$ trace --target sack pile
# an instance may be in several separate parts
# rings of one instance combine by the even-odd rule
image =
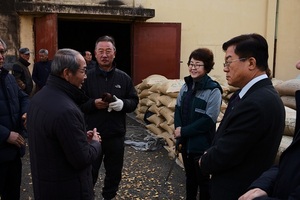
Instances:
[[[296,119],[296,109],[295,92],[300,89],[300,79],[293,79],[285,81],[275,81],[274,83],[273,79],[272,79],[274,87],[275,87],[279,94],[285,106],[286,113],[285,128],[282,140],[279,148],[277,154],[277,158],[276,162],[278,162],[279,157],[282,153],[291,143],[294,135]]]
[[[175,140],[173,135],[174,129],[174,114],[177,97],[181,88],[185,81],[181,79],[168,79],[161,75],[155,74],[146,78],[139,84],[135,86],[139,97],[139,103],[137,109],[135,110],[136,118],[146,124],[146,127],[150,133],[165,140],[166,145],[164,146],[167,151],[170,158],[175,158]],[[286,114],[286,125],[281,143],[277,154],[276,163],[281,154],[290,144],[294,133],[296,117],[295,91],[300,88],[300,79],[294,79],[286,81],[277,80],[273,78],[272,82],[277,91],[278,91],[285,106]],[[228,85],[226,81],[217,76],[211,76],[212,79],[217,81],[223,89],[221,111],[217,120],[217,128],[221,121],[227,107],[228,101],[232,95],[238,88],[233,87]],[[178,159],[176,160],[177,164],[183,167],[181,154],[180,153]]]
[[[139,103],[135,112],[136,114],[136,118],[142,121],[146,124],[146,128],[153,134],[164,139],[167,144],[163,147],[169,152],[168,154],[170,158],[175,158],[175,143],[176,141],[173,135],[174,129],[174,114],[176,102],[176,99],[181,88],[185,81],[178,79],[168,79],[163,76],[154,74],[148,77],[135,87],[138,93],[139,99]],[[182,157],[180,153],[178,164],[183,167],[182,162]]]

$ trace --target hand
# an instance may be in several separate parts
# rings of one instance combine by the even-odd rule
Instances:
[[[20,86],[20,87],[23,91],[26,87],[26,86],[23,82]]]
[[[238,200],[251,200],[255,198],[264,196],[268,196],[266,192],[263,190],[259,188],[255,188],[250,190],[240,197],[239,198]]]
[[[92,130],[87,131],[87,134],[88,142],[91,142],[93,140],[100,142],[101,142],[101,137],[99,133],[97,132],[97,128],[95,128]]]
[[[24,113],[22,116],[23,124],[26,129],[27,121],[27,113]]]
[[[25,145],[25,141],[23,137],[18,133],[13,131],[11,131],[9,136],[7,140],[8,143],[13,144],[19,147],[20,147]]]
[[[95,105],[97,109],[104,109],[108,108],[108,104],[109,106],[108,102],[103,101],[102,98],[97,98],[99,99],[95,99]]]
[[[110,110],[121,111],[122,109],[124,104],[122,100],[117,98],[114,94],[113,96],[115,99],[115,101],[109,104],[108,112],[112,111]]]
[[[177,127],[174,132],[174,138],[180,138],[181,136],[181,127]]]
[[[198,163],[201,168],[201,160],[203,155],[207,153],[207,151],[205,151],[201,157],[199,159]]]

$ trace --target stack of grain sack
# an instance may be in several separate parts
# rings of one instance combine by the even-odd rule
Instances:
[[[278,150],[276,161],[277,163],[279,157],[285,149],[289,146],[292,141],[294,135],[296,119],[296,109],[295,92],[300,89],[300,79],[290,79],[292,80],[282,81],[273,81],[274,86],[278,92],[285,106],[286,116],[285,124],[285,128],[282,140],[280,146]]]
[[[175,158],[175,144],[176,142],[173,135],[174,129],[174,114],[177,97],[181,88],[185,81],[181,79],[168,79],[161,75],[154,74],[145,79],[139,84],[135,86],[140,100],[137,109],[135,110],[136,118],[146,124],[146,127],[150,133],[155,135],[164,139],[166,143],[165,148],[168,152],[170,158]],[[278,151],[277,159],[291,142],[294,131],[296,114],[295,107],[294,95],[297,88],[300,89],[300,79],[283,82],[275,79],[272,79],[274,86],[278,91],[285,105],[286,113],[286,126],[283,138]],[[228,101],[231,96],[238,88],[228,86],[227,82],[221,78],[213,75],[211,78],[219,82],[223,90],[221,111],[217,120],[217,127],[222,119],[227,106]],[[178,165],[183,166],[181,153],[176,160]]]

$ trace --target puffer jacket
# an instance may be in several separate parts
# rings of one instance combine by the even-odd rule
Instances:
[[[13,160],[18,156],[22,156],[20,152],[25,153],[15,145],[8,143],[7,140],[9,136],[11,131],[15,131],[22,135],[24,130],[23,123],[21,119],[22,115],[27,112],[28,107],[29,103],[29,99],[28,95],[23,92],[18,86],[14,77],[4,68],[0,68],[0,129],[0,163],[1,163]]]
[[[221,94],[222,90],[221,86],[215,81],[213,81],[207,74],[199,80],[195,82],[194,89],[189,89],[193,85],[193,80],[191,76],[184,77],[185,83],[182,87],[178,96],[175,108],[174,122],[175,130],[177,127],[181,127],[181,138],[177,140],[177,143],[182,143],[182,148],[188,153],[199,153],[203,154],[204,151],[209,148],[213,136],[215,132],[217,118],[219,114],[222,100]],[[184,111],[183,103],[187,95],[190,90],[192,92],[189,104],[188,111]],[[188,117],[184,116],[183,112],[188,113]]]

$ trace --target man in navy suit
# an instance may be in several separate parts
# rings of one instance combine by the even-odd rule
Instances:
[[[211,174],[211,200],[229,200],[238,199],[241,195],[247,191],[248,186],[266,170],[272,166],[283,134],[285,123],[285,111],[284,106],[268,75],[270,71],[268,65],[268,45],[266,40],[260,34],[246,34],[235,37],[224,43],[222,47],[225,52],[224,72],[226,73],[226,78],[229,85],[240,88],[231,98],[223,119],[216,133],[212,146],[199,160],[199,164],[203,172]]]
[[[300,136],[299,132],[300,114],[300,90],[298,90],[295,95],[296,99],[296,106],[297,112],[296,121],[296,125],[293,142],[282,154],[280,160],[279,165],[271,167],[269,170],[262,174],[262,176],[252,183],[249,191],[239,198],[239,200],[246,200],[255,199],[260,200],[283,199],[288,199],[293,200],[300,199],[300,162],[299,158],[300,152]]]

